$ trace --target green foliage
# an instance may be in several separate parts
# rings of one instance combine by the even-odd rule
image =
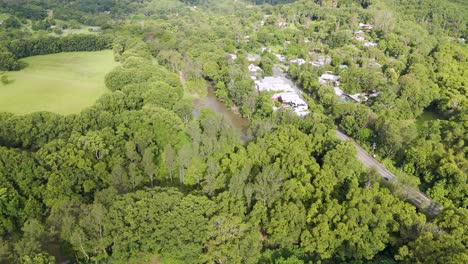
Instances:
[[[468,109],[466,96],[462,96],[466,93],[466,82],[468,79],[468,73],[466,69],[468,66],[468,51],[463,46],[453,45],[444,45],[438,48],[437,52],[434,55],[437,65],[437,84],[440,86],[442,95],[439,100],[438,107],[441,112],[458,113],[464,113]]]
[[[112,246],[114,260],[124,260],[131,256],[143,252],[166,255],[176,259],[194,262],[200,262],[200,257],[204,244],[209,237],[208,222],[215,210],[215,204],[204,197],[189,196],[183,197],[182,193],[172,189],[154,189],[141,191],[123,196],[114,202],[110,209],[105,226],[105,235]],[[152,219],[148,222],[148,216]]]
[[[53,9],[56,21],[104,25],[105,34],[113,35],[114,58],[122,64],[106,75],[105,84],[110,90],[91,107],[76,115],[62,116],[43,112],[20,116],[0,112],[0,261],[11,263],[54,263],[48,243],[61,243],[61,253],[77,262],[116,263],[161,262],[176,263],[395,263],[393,259],[405,263],[467,263],[466,236],[466,206],[465,108],[464,93],[466,53],[464,45],[449,41],[448,36],[463,35],[465,22],[456,2],[401,1],[338,1],[339,8],[333,8],[334,1],[247,1],[183,1],[187,6],[175,1],[120,1],[55,0],[51,1],[9,1],[0,3],[0,8],[27,20],[31,25],[44,26],[46,9]],[[272,111],[273,103],[268,94],[258,94],[248,74],[246,54],[257,53],[263,46],[287,56],[305,58],[307,64],[289,66],[289,76],[307,92],[311,113],[302,119],[285,110]],[[374,172],[366,170],[356,159],[356,148],[335,138],[335,122],[349,135],[365,144],[376,143],[376,154],[391,158],[389,162],[401,167],[401,174],[416,175],[421,181],[421,188],[443,205],[443,209],[432,222],[378,183]],[[16,69],[17,58],[66,51],[103,49],[111,46],[108,37],[101,35],[46,37],[40,32],[28,33],[9,28],[0,34],[17,40],[1,43],[0,64],[8,70]],[[212,84],[219,99],[252,121],[245,142],[239,141],[239,132],[211,110],[202,110],[197,117],[192,116],[193,99],[188,92],[204,95]],[[360,104],[339,103],[331,86],[318,83],[318,77],[326,71],[335,71],[346,93],[381,92],[378,96]],[[352,40],[359,22],[374,23],[374,31],[365,33],[366,40],[380,43],[377,47],[365,49]],[[427,107],[436,108],[445,120],[434,120],[416,128],[414,121]],[[265,74],[272,74],[273,65],[279,62],[273,54],[265,51],[259,62]],[[319,56],[331,57],[331,65],[314,66],[309,63]],[[254,6],[266,2],[279,6]],[[225,53],[237,54],[235,60]]]
[[[110,47],[110,42],[109,37],[93,35],[81,35],[71,35],[59,38],[46,36],[48,37],[31,38],[20,40],[14,40],[5,44],[5,47],[17,58],[21,58],[38,55],[42,55],[62,52],[85,51],[95,51],[107,49]]]
[[[4,21],[4,25],[5,27],[10,29],[13,28],[13,29],[20,28],[21,26],[21,22],[14,16],[10,16]]]
[[[1,74],[0,81],[1,81],[3,85],[8,85],[11,81],[8,77],[8,75],[3,74],[2,76]]]

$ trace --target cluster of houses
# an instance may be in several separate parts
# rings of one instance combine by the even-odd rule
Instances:
[[[353,101],[360,103],[367,101],[369,98],[373,97],[377,97],[379,94],[379,92],[375,91],[363,93],[349,94],[345,93],[339,86],[340,86],[340,81],[339,83],[340,76],[336,75],[335,75],[331,72],[328,71],[320,76],[319,79],[319,83],[324,85],[328,85],[333,87],[335,94],[342,102],[346,102]]]
[[[250,64],[248,67],[248,68],[250,75],[251,79],[255,81],[258,79],[259,74],[262,70],[261,68],[253,64]]]
[[[308,62],[315,67],[322,67],[326,65],[331,63],[331,57],[327,56],[318,56],[315,60]],[[307,61],[301,58],[295,58],[288,61],[291,63],[299,65],[299,66],[305,64],[306,62]],[[312,55],[312,53],[308,53],[311,55]],[[277,57],[279,58],[278,55]]]
[[[369,98],[373,97],[377,97],[379,94],[380,93],[376,91],[361,93],[351,94],[347,94],[338,87],[335,87],[333,88],[336,96],[342,100],[340,101],[347,102],[351,100],[360,103],[365,102],[370,99]]]
[[[316,67],[322,67],[326,65],[331,63],[331,57],[329,56],[318,56],[316,60],[312,61],[311,64]]]
[[[255,81],[256,88],[258,92],[275,92],[271,97],[273,101],[279,102],[280,107],[275,106],[272,110],[277,110],[280,108],[289,108],[293,110],[298,116],[303,117],[309,113],[308,106],[307,102],[300,96],[300,90],[294,89],[292,83],[286,78],[281,76],[279,77],[268,76],[260,80]]]
[[[256,88],[258,92],[273,92],[272,99],[281,105],[274,107],[274,111],[280,108],[291,108],[298,116],[306,116],[309,112],[307,102],[301,96],[301,91],[294,88],[292,83],[286,78],[282,76],[268,77],[261,78],[262,69],[253,63],[261,60],[261,56],[257,54],[247,54],[247,60],[251,63],[248,67],[251,79],[254,80]],[[378,96],[379,92],[374,91],[365,93],[347,94],[340,87],[340,76],[336,75],[329,71],[327,71],[319,77],[319,84],[332,86],[336,96],[343,102],[356,102],[361,103],[367,101],[369,98]],[[331,57],[326,55],[320,55],[309,52],[309,55],[316,58],[308,62],[302,58],[294,58],[287,60],[285,56],[275,53],[271,53],[277,57],[279,62],[301,65],[309,63],[315,67],[322,67],[331,63]],[[364,47],[376,47],[378,44],[374,42],[366,42],[365,34],[372,31],[373,25],[369,24],[359,23],[360,29],[354,32],[354,39],[361,42]],[[374,61],[369,63],[373,67],[382,67],[379,63]],[[266,51],[271,52],[271,49],[263,47],[262,52]],[[234,54],[229,54],[233,60],[238,57]],[[346,64],[338,66],[343,69],[348,67]]]
[[[281,76],[279,77],[268,76],[261,79],[257,79],[257,74],[261,69],[253,64],[249,64],[249,70],[251,77],[255,82],[256,90],[259,92],[271,92],[275,93],[271,96],[272,100],[280,103],[280,107],[275,106],[272,110],[277,110],[280,108],[290,108],[298,115],[302,117],[309,113],[307,104],[305,100],[301,98],[299,94],[299,90],[294,89],[292,83],[286,78]]]
[[[360,42],[363,42],[363,46],[368,48],[370,47],[374,47],[378,45],[376,42],[372,42],[366,41],[365,36],[364,38],[365,33],[368,33],[372,31],[373,27],[373,25],[369,24],[359,23],[359,25],[360,29],[355,31],[353,39],[354,39]]]

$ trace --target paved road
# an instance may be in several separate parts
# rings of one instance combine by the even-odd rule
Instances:
[[[358,144],[350,137],[343,133],[342,131],[336,130],[336,135],[339,139],[347,141],[351,141],[357,150],[357,156],[358,160],[362,162],[366,167],[371,168],[375,168],[377,172],[381,175],[383,179],[394,184],[399,184],[395,179],[395,175],[386,169],[381,163],[376,160],[370,155]],[[402,196],[406,197],[409,201],[422,211],[427,213],[428,215],[433,216],[437,215],[441,208],[438,204],[435,203],[428,197],[418,189],[413,187],[405,186],[399,187],[397,188],[402,192]],[[284,77],[287,75],[279,69],[274,64],[273,68],[273,72],[275,77]]]
[[[342,132],[336,129],[336,136],[340,139],[346,141],[350,141],[356,147],[357,151],[357,156],[358,160],[362,162],[366,167],[371,168],[375,168],[385,181],[393,182],[396,176],[386,169],[381,163],[376,160],[370,155],[358,144],[351,138]],[[430,198],[420,191],[410,187],[406,188],[403,188],[406,196],[413,204],[421,210],[434,216],[438,214],[441,209],[441,207],[433,202]]]

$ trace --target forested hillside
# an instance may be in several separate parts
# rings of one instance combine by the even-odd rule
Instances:
[[[8,73],[29,67],[20,59],[31,56],[67,52],[111,49],[118,64],[103,80],[108,90],[93,106],[73,115],[41,112],[23,115],[0,111],[0,263],[204,263],[468,263],[468,183],[467,138],[468,88],[467,3],[463,1],[343,0],[325,1],[215,0],[182,1],[176,0],[49,0],[17,1],[1,0],[0,8],[0,89],[9,86]],[[308,104],[308,115],[300,116],[277,100],[271,91],[259,91],[258,81],[267,76],[288,78],[302,91],[301,96]],[[377,170],[367,168],[357,160],[357,151],[353,144],[336,138],[336,128],[350,136],[395,175],[394,181],[383,180]],[[225,116],[210,108],[197,109],[197,102],[208,96],[210,91],[234,114],[242,117],[250,128],[243,130],[227,122]],[[424,209],[429,205],[412,203],[410,190],[421,190],[440,207],[436,214]]]

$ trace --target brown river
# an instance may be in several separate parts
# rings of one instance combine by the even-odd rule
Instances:
[[[250,123],[247,119],[241,117],[241,115],[232,111],[226,107],[226,105],[217,98],[214,91],[214,88],[210,85],[208,88],[207,96],[200,98],[194,100],[195,107],[193,111],[194,117],[198,117],[200,113],[201,109],[206,108],[210,109],[214,112],[223,117],[225,121],[240,132],[241,138],[243,141],[247,141],[247,131],[249,127]]]

